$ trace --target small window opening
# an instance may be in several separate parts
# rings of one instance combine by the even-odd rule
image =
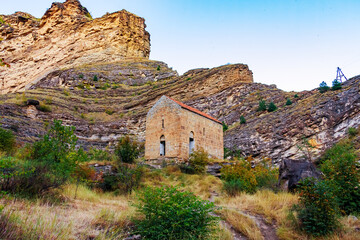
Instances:
[[[164,119],[162,119],[162,128],[164,128]]]
[[[192,132],[190,132],[189,143],[189,156],[194,150],[195,144],[194,137],[194,133]]]
[[[203,128],[203,135],[205,135],[205,128]]]
[[[164,135],[163,134],[160,138],[160,156],[165,156],[166,150],[166,144]]]

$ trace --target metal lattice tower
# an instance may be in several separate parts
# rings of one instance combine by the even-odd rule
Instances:
[[[341,83],[343,82],[342,79],[343,78],[344,78],[346,82],[348,80],[345,76],[342,71],[338,66],[337,68],[337,75],[335,80],[336,80]]]

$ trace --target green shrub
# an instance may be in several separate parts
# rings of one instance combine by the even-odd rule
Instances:
[[[221,176],[224,185],[224,189],[228,194],[232,196],[236,195],[241,192],[254,193],[257,189],[261,188],[265,188],[274,189],[276,185],[277,181],[278,172],[276,169],[272,169],[271,164],[271,160],[267,158],[264,159],[260,162],[254,167],[250,166],[253,159],[251,156],[246,159],[239,159],[235,164],[231,165],[225,165],[221,170]]]
[[[241,158],[238,162],[233,165],[225,165],[221,170],[221,177],[224,182],[224,189],[230,195],[236,193],[236,194],[241,192],[254,193],[256,190],[257,183],[256,181],[256,177],[254,173],[251,169],[251,165],[249,161],[242,159]]]
[[[161,68],[159,64],[157,67],[157,71],[160,71]]]
[[[63,92],[65,96],[70,96],[70,92],[68,90],[64,89]]]
[[[105,113],[109,115],[111,115],[115,113],[115,110],[111,109],[105,109]]]
[[[104,175],[103,180],[99,185],[100,188],[105,191],[115,191],[120,194],[131,194],[132,191],[140,186],[141,179],[143,175],[143,166],[136,166],[124,164],[120,164],[117,169],[116,173],[112,173]]]
[[[350,137],[354,137],[358,134],[358,130],[356,128],[350,127],[348,129],[348,133]]]
[[[121,162],[128,163],[133,163],[136,158],[138,158],[139,155],[143,149],[143,145],[134,140],[131,140],[129,136],[127,134],[126,136],[121,138],[118,143],[115,150],[115,153],[118,157]]]
[[[9,130],[6,130],[2,128],[0,128],[0,152],[4,152],[9,154],[10,153],[14,150],[15,144],[15,138],[13,132]]]
[[[94,75],[93,77],[93,81],[97,82],[98,80],[98,79],[97,75]]]
[[[246,122],[246,120],[244,116],[242,114],[240,117],[240,124],[245,124]]]
[[[79,74],[78,78],[79,77],[81,80],[82,78],[83,80],[84,76],[83,74]]]
[[[215,210],[214,204],[208,201],[201,200],[190,192],[184,191],[180,191],[173,187],[159,187],[157,188],[146,188],[140,195],[138,199],[137,207],[142,219],[140,220],[135,220],[136,233],[140,234],[145,239],[207,239],[212,232],[215,226],[218,222],[218,218],[209,214]]]
[[[228,125],[223,121],[222,120],[223,132],[224,132],[228,130]]]
[[[297,93],[296,95],[295,93],[294,98],[298,98],[299,97]]]
[[[41,104],[37,106],[37,108],[39,111],[46,112],[51,112],[52,111],[51,107],[45,104],[42,104],[41,102]]]
[[[330,182],[326,181],[320,181],[316,182],[316,179],[307,178],[302,181],[299,190],[299,204],[293,207],[293,211],[297,212],[297,217],[299,221],[301,229],[307,233],[312,235],[316,237],[326,235],[332,233],[335,229],[339,227],[339,215],[338,213],[336,199],[333,192],[334,186],[332,186]]]
[[[292,105],[292,102],[290,98],[287,98],[286,105]]]
[[[224,147],[224,158],[227,159],[229,157],[233,159],[234,158],[241,158],[242,155],[241,154],[242,150],[241,149],[231,148],[231,149]]]
[[[206,167],[209,161],[208,153],[202,149],[201,149],[193,151],[191,154],[188,163],[189,161],[189,167],[190,165],[193,170],[194,168],[195,173],[205,173]]]
[[[324,174],[326,179],[332,182],[336,187],[335,193],[339,207],[343,213],[347,214],[356,213],[360,213],[360,189],[359,185],[360,179],[360,172],[359,168],[358,158],[354,149],[351,143],[345,142],[340,142],[325,152],[323,162],[321,165],[321,169]]]
[[[320,85],[318,89],[320,93],[324,93],[328,91],[330,89],[329,85],[328,87],[326,83],[324,80],[321,84],[320,82]]]
[[[336,79],[332,82],[332,86],[331,90],[333,91],[338,90],[342,88],[342,86],[341,82],[340,82]]]
[[[257,111],[265,111],[267,108],[265,100],[261,100],[260,99],[259,104]]]
[[[268,106],[267,112],[268,110],[268,112],[272,112],[276,110],[277,110],[277,106],[272,102],[271,101],[269,105]]]

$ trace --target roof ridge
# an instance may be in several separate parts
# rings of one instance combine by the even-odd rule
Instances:
[[[173,101],[182,107],[188,110],[200,115],[216,122],[220,124],[222,124],[222,122],[221,122],[215,118],[195,108],[189,106],[183,103],[172,98],[165,95],[164,96]]]

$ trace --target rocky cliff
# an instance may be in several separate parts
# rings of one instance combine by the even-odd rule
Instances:
[[[13,129],[20,142],[32,142],[45,132],[46,126],[54,119],[60,119],[66,124],[75,126],[80,142],[85,148],[96,147],[101,148],[112,147],[118,138],[129,133],[143,142],[145,134],[145,120],[147,111],[164,94],[215,117],[229,125],[229,129],[224,134],[225,147],[235,153],[257,157],[269,157],[276,161],[286,158],[300,159],[304,152],[304,138],[313,146],[309,150],[314,158],[346,135],[349,127],[357,128],[360,124],[360,95],[359,91],[360,77],[355,77],[344,83],[341,90],[331,91],[321,94],[317,90],[298,92],[285,92],[272,85],[254,83],[251,70],[244,64],[226,65],[211,69],[194,69],[180,76],[163,62],[147,60],[150,51],[149,35],[145,30],[144,20],[125,11],[110,14],[98,19],[92,20],[86,9],[77,0],[69,0],[62,4],[55,2],[40,21],[28,14],[18,12],[10,16],[2,16],[1,33],[5,40],[0,43],[0,58],[4,57],[10,68],[2,67],[0,74],[3,92],[11,92],[0,96],[0,122],[3,128]],[[260,99],[267,103],[274,102],[278,109],[272,112],[257,111]],[[37,106],[27,103],[30,98],[41,103]],[[240,124],[240,116],[244,116],[246,123]],[[27,91],[14,93],[26,87]],[[293,104],[286,104],[288,98]]]
[[[119,61],[128,58],[148,58],[150,51],[150,34],[145,30],[146,26],[144,19],[124,10],[107,15],[93,20],[87,9],[82,6],[78,0],[68,0],[64,3],[53,3],[41,19],[37,19],[29,14],[20,12],[10,15],[0,15],[0,59],[4,58],[5,62],[10,64],[10,68],[2,68],[0,72],[0,93],[14,92],[26,89],[30,86],[54,70],[90,63]]]

